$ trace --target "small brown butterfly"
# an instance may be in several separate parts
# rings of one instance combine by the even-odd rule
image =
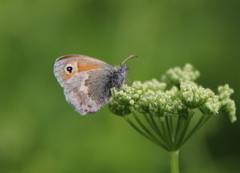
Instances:
[[[122,64],[114,67],[100,60],[83,55],[68,55],[57,58],[54,65],[54,74],[58,81],[61,86],[63,87],[65,96],[67,102],[73,105],[76,111],[83,115],[91,113],[96,113],[102,106],[106,104],[111,96],[111,88],[115,87],[120,89],[124,83],[128,72],[128,68],[125,64],[126,61],[131,58],[138,57],[133,55],[132,55],[125,59]]]

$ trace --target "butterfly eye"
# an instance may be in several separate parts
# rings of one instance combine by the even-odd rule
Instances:
[[[72,73],[73,67],[69,66],[65,69],[70,73]]]

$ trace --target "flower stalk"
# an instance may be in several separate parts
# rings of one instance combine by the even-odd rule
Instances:
[[[115,114],[124,118],[137,132],[170,153],[171,163],[171,169],[172,173],[179,173],[178,154],[180,149],[210,118],[220,115],[227,115],[232,123],[236,120],[236,111],[235,102],[230,97],[233,91],[227,84],[218,87],[218,92],[214,93],[211,89],[205,88],[194,81],[201,75],[191,64],[186,64],[183,68],[177,67],[168,70],[162,77],[160,81],[155,79],[144,82],[136,81],[131,84],[133,85],[124,85],[122,90],[112,89],[112,97],[109,103],[109,109]]]
[[[170,151],[170,155],[171,167],[171,173],[179,173],[179,151],[172,151],[171,153]]]

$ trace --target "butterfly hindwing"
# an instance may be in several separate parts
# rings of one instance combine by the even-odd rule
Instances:
[[[94,113],[98,111],[108,100],[110,96],[110,89],[106,88],[106,83],[107,85],[108,80],[105,69],[97,69],[93,70],[79,73],[72,77],[70,86],[66,85],[64,88],[64,93],[67,101],[74,106],[76,111],[77,111],[82,115],[84,115],[90,113]],[[94,75],[91,74],[94,73]]]

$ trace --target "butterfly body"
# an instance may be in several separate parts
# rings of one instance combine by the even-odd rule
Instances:
[[[82,116],[91,113],[96,113],[102,106],[106,104],[111,96],[111,88],[115,87],[120,89],[125,81],[128,71],[128,67],[124,64],[114,67],[104,62],[97,59],[82,55],[67,55],[58,58],[55,62],[54,67],[54,73],[59,83],[63,88],[65,97],[68,103],[72,104],[77,112],[79,112]]]

